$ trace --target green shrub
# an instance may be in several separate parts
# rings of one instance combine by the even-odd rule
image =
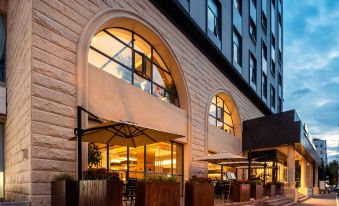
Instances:
[[[111,172],[104,168],[96,169],[92,169],[92,168],[85,171],[83,173],[83,179],[86,180],[107,180],[116,181],[120,181],[119,174],[115,172]]]
[[[189,183],[205,183],[212,184],[212,180],[209,178],[201,177],[193,176],[186,182]]]
[[[67,173],[64,173],[54,176],[53,181],[74,181],[74,180],[73,176]]]
[[[140,182],[144,182],[159,183],[171,183],[176,182],[176,177],[174,176],[158,175],[146,175],[144,178],[139,180]]]

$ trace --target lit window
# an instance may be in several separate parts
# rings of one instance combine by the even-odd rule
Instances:
[[[256,86],[257,80],[257,71],[256,60],[253,54],[250,54],[250,78],[251,82],[255,84]]]
[[[220,21],[221,17],[220,13],[220,3],[215,0],[208,0],[208,28],[214,35],[220,39],[221,37],[221,32],[220,25],[221,25]]]
[[[99,32],[93,37],[89,52],[88,62],[94,66],[137,87],[146,92],[158,97],[162,100],[169,102],[177,106],[179,106],[178,98],[176,88],[173,79],[169,70],[162,58],[153,46],[147,42],[144,38],[133,32],[119,28],[106,28]]]
[[[213,99],[210,105],[209,114],[209,124],[217,127],[233,135],[234,135],[234,127],[232,117],[229,108],[226,103],[223,99],[216,95]]]
[[[235,31],[233,33],[233,58],[236,63],[240,66],[241,66],[241,58],[242,54],[241,56],[242,51],[241,38],[239,34]]]

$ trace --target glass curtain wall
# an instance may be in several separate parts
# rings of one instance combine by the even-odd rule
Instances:
[[[266,162],[267,166],[266,170],[264,173],[264,168],[260,168],[252,169],[252,175],[256,177],[258,177],[262,180],[264,180],[264,175],[265,177],[265,183],[274,181],[274,178],[276,178],[276,181],[285,183],[286,185],[287,183],[287,167],[285,163],[280,161],[276,162],[276,167],[275,164],[273,161],[268,161],[270,162]],[[276,172],[274,175],[274,168],[276,168]]]

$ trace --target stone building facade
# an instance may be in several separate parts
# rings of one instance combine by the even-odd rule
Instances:
[[[206,176],[208,164],[194,161],[195,157],[206,155],[209,151],[214,152],[224,151],[235,145],[241,153],[242,122],[265,115],[232,81],[228,76],[223,73],[150,1],[146,0],[43,0],[11,0],[4,4],[7,20],[6,72],[7,106],[4,140],[5,194],[6,199],[29,200],[34,205],[50,205],[50,182],[55,175],[64,172],[76,174],[76,144],[68,139],[74,136],[73,130],[76,126],[76,106],[80,105],[88,108],[92,101],[87,91],[92,92],[91,87],[95,87],[95,81],[88,75],[87,56],[91,38],[103,25],[118,24],[124,19],[127,29],[135,29],[161,51],[170,67],[179,94],[180,104],[187,124],[183,130],[186,134],[184,138],[178,141],[184,144],[185,180],[194,174]],[[236,107],[234,111],[238,114],[235,136],[217,132],[216,136],[231,139],[218,144],[219,139],[212,137],[208,120],[208,110],[212,99],[215,94],[225,94]],[[101,110],[95,111],[92,106],[92,112],[104,115]]]

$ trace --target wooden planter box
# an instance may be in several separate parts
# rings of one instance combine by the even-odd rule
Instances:
[[[269,184],[271,185],[266,185],[264,189],[264,194],[265,196],[274,197],[275,195],[275,187],[276,189],[275,185],[273,185]]]
[[[214,205],[214,188],[213,184],[205,183],[185,183],[185,205],[194,206],[207,206]]]
[[[251,184],[250,187],[250,197],[256,199],[256,200],[264,198],[263,197],[263,185],[255,184]]]
[[[173,183],[157,183],[141,182],[137,182],[136,191],[136,206],[180,206],[180,183],[177,182]]]
[[[234,184],[233,186],[232,201],[235,202],[241,202],[250,201],[250,184]]]
[[[122,206],[122,193],[123,187],[122,182],[105,180],[81,180],[80,183],[80,205],[83,206],[92,206],[96,205],[105,206]]]
[[[72,206],[77,205],[79,204],[78,193],[78,182],[76,181],[52,181],[51,184],[51,205],[54,206]]]
[[[280,184],[278,185],[277,183],[276,188],[276,195],[284,195],[284,186]]]

